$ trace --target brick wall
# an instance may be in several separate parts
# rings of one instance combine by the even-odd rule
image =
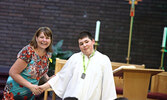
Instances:
[[[130,18],[129,14],[130,10],[130,6],[127,1],[123,0],[40,0],[36,1],[32,0],[1,0],[0,3],[0,53],[0,65],[6,66],[10,67],[14,62],[16,60],[16,56],[19,50],[24,46],[28,44],[37,29],[42,26],[47,26],[51,28],[54,34],[54,44],[63,38],[64,41],[63,50],[70,50],[74,52],[78,52],[79,51],[76,39],[76,35],[81,31],[86,30],[95,33],[96,21],[99,20],[101,21],[100,35],[100,39],[98,49],[101,52],[109,56],[112,61],[121,62],[126,62],[128,43],[129,34]],[[167,0],[144,0],[136,5],[133,30],[131,50],[131,59],[130,63],[139,64],[145,64],[147,68],[157,68],[160,66],[161,52],[160,53],[163,33],[163,29],[167,24]]]

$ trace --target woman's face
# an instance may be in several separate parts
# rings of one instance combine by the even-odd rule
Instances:
[[[36,37],[37,44],[37,48],[45,49],[50,45],[51,41],[51,37],[45,36],[43,32],[42,31],[38,37]]]

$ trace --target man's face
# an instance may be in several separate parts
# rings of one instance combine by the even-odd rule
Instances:
[[[92,53],[94,51],[94,47],[93,47],[95,43],[94,39],[92,40],[87,37],[86,37],[82,39],[79,39],[78,41],[80,50],[87,56],[89,57]]]

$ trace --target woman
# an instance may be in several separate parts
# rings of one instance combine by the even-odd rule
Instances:
[[[9,72],[9,76],[3,93],[4,95],[3,99],[6,100],[33,100],[35,96],[33,95],[37,95],[43,92],[42,91],[38,86],[39,80],[39,79],[44,76],[47,79],[49,79],[48,75],[46,73],[48,72],[49,58],[51,57],[52,47],[52,31],[47,27],[40,27],[36,32],[33,37],[30,43],[26,46],[18,53],[17,58],[17,59],[10,69]]]

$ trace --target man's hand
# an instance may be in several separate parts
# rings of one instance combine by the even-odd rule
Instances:
[[[50,88],[50,84],[47,82],[44,84],[39,86],[40,90],[44,91],[49,88]]]
[[[38,95],[42,93],[44,91],[37,85],[32,85],[30,89],[34,95]]]

